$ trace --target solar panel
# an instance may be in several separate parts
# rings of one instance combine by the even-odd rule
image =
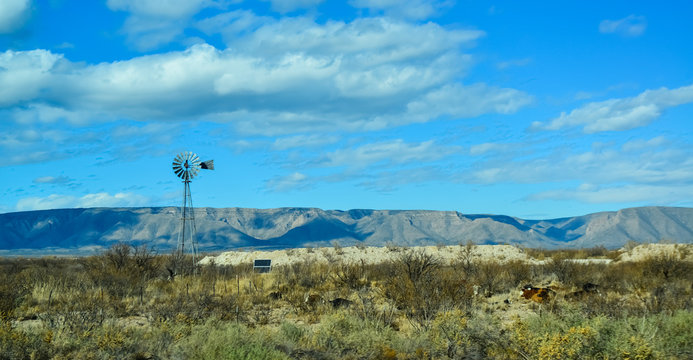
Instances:
[[[254,261],[254,269],[256,272],[265,273],[270,271],[271,269],[271,260],[269,259],[257,259],[255,260]]]
[[[271,266],[271,260],[267,259],[268,260],[262,259],[258,259],[254,260],[254,266],[262,266],[264,267]]]

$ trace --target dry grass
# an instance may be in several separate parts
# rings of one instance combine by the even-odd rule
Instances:
[[[683,358],[691,356],[693,325],[690,246],[665,246],[645,257],[638,247],[618,252],[621,261],[596,264],[574,262],[576,258],[591,256],[618,259],[613,252],[596,249],[577,251],[514,250],[504,247],[489,257],[490,248],[468,244],[452,247],[402,248],[343,248],[336,244],[329,248],[285,251],[294,261],[279,262],[269,274],[254,273],[250,262],[222,262],[223,255],[197,269],[190,268],[190,259],[154,254],[145,248],[114,247],[100,256],[70,259],[0,259],[0,358],[318,358],[322,359],[363,358],[560,358],[627,357]],[[545,304],[532,303],[518,297],[524,284],[553,287],[557,295]],[[588,282],[599,285],[599,292],[572,301],[570,295]],[[380,261],[352,258],[352,254],[372,255]]]

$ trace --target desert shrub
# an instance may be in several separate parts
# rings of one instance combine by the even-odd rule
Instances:
[[[692,293],[689,282],[666,282],[653,287],[650,291],[649,296],[646,301],[647,307],[650,312],[658,313],[664,311],[671,313],[672,312],[681,309],[692,309],[693,301],[691,298]]]
[[[654,315],[622,318],[617,320],[601,316],[586,319],[573,309],[565,308],[563,313],[532,317],[514,324],[513,341],[518,351],[532,358],[544,359],[621,358],[644,359],[667,358],[685,358],[691,355],[692,332],[690,324],[692,317],[691,312],[678,312],[673,316]]]
[[[506,277],[507,281],[502,285],[502,290],[505,291],[515,290],[519,286],[532,282],[532,273],[530,265],[522,261],[510,261],[504,265],[507,276]]]
[[[289,288],[301,287],[305,289],[309,289],[321,287],[330,276],[328,269],[328,265],[308,260],[304,261],[296,262],[288,265],[284,265],[276,268],[277,279],[278,283]]]
[[[437,358],[441,358],[445,356],[449,358],[460,358],[465,355],[466,350],[470,344],[470,340],[467,334],[467,320],[464,313],[459,310],[453,310],[449,311],[442,311],[437,314],[428,333],[433,346],[432,353],[433,357]]]
[[[305,347],[314,349],[324,353],[327,358],[340,359],[365,359],[374,358],[382,353],[382,346],[390,344],[395,334],[392,329],[380,326],[374,323],[368,323],[343,311],[339,311],[322,317],[312,333],[306,334],[302,343]]]
[[[642,261],[641,263],[643,270],[643,276],[656,278],[658,280],[670,281],[683,278],[688,279],[693,269],[693,263],[682,259],[675,254],[664,254],[662,255],[652,256]]]
[[[294,323],[286,321],[283,321],[280,326],[280,332],[282,337],[296,344],[300,342],[305,335],[307,330]]]
[[[368,285],[369,283],[367,276],[367,268],[363,260],[360,262],[347,264],[339,262],[330,266],[330,271],[329,272],[333,281],[339,286],[352,290],[358,290],[363,287]]]
[[[473,256],[463,257],[464,247],[457,249],[461,254],[451,266],[422,251],[397,248],[394,261],[378,264],[357,264],[305,262],[276,268],[271,274],[254,274],[251,263],[235,266],[208,265],[193,271],[178,271],[171,277],[165,267],[171,255],[158,255],[143,247],[120,248],[112,253],[82,258],[0,259],[0,358],[200,358],[204,357],[341,359],[346,358],[511,358],[691,358],[693,293],[690,283],[691,263],[685,261],[680,253],[634,262],[617,262],[610,264],[582,264],[571,261],[568,256],[603,256],[604,249],[585,249],[581,252],[546,252],[554,258],[542,264],[479,262]],[[476,284],[483,294],[492,295],[516,290],[525,283],[541,285],[558,280],[563,282],[555,300],[543,305],[526,302],[522,308],[529,316],[509,326],[507,309],[518,310],[514,295],[509,304],[472,295]],[[573,302],[562,295],[580,288],[585,281],[600,284],[601,294]],[[324,301],[343,296],[354,302],[347,308],[334,309],[330,304],[319,301],[309,306],[305,301],[307,294],[320,295]],[[125,326],[133,315],[146,318],[147,325],[140,327]],[[267,296],[269,292],[281,292],[281,299]],[[280,314],[289,314],[290,322]]]
[[[434,267],[417,276],[391,276],[384,280],[385,296],[392,301],[396,308],[400,309],[412,323],[416,327],[422,330],[428,329],[438,312],[456,309],[461,309],[468,312],[472,309],[474,292],[473,283],[458,274],[452,266],[441,267],[437,263]],[[406,265],[400,263],[396,268],[406,269]]]
[[[477,266],[477,274],[473,281],[480,286],[479,293],[488,297],[492,296],[494,294],[507,290],[510,278],[506,266],[503,265],[497,262],[489,261],[479,262]],[[515,284],[510,285],[515,287]]]
[[[429,254],[422,250],[412,250],[408,249],[401,254],[396,262],[397,265],[403,273],[407,275],[410,281],[416,285],[423,277],[428,275],[433,272],[441,266],[441,261],[433,255]]]
[[[386,249],[387,247],[388,251],[394,252],[398,252],[404,249],[403,247],[398,245],[391,241],[388,241],[386,244]]]
[[[26,283],[20,283],[17,278],[17,277],[10,274],[0,274],[0,313],[8,314],[12,314],[17,307],[24,301],[24,297],[28,295],[30,290]]]
[[[41,336],[37,336],[33,334],[28,334],[15,328],[9,320],[0,313],[0,359],[6,359],[10,360],[19,359],[50,359],[49,339]]]
[[[333,240],[331,243],[333,247],[335,254],[339,255],[343,255],[344,253],[344,251],[341,245],[338,240]]]
[[[475,256],[476,246],[473,242],[469,241],[465,244],[459,243],[461,248],[458,260],[455,265],[458,267],[465,276],[475,276],[477,269],[477,264],[474,257]]]
[[[549,273],[554,275],[562,284],[574,284],[578,282],[576,278],[582,267],[581,265],[574,262],[564,255],[554,255],[545,265],[545,267]]]
[[[661,338],[660,349],[662,353],[667,354],[672,357],[681,359],[686,358],[693,358],[693,312],[680,310],[675,312],[672,316],[668,316],[662,315],[658,316],[659,328]]]
[[[544,316],[531,318],[518,322],[513,326],[514,330],[513,338],[517,352],[527,358],[548,359],[570,359],[593,358],[597,355],[606,355],[599,354],[600,350],[594,347],[598,333],[595,329],[585,324],[572,324],[561,319],[551,313]]]
[[[397,259],[391,262],[389,267],[382,269],[390,272],[384,280],[385,296],[394,301],[397,308],[404,311],[408,318],[414,321],[417,326],[426,328],[440,307],[451,302],[445,296],[442,291],[444,287],[450,289],[444,284],[445,280],[440,276],[441,268],[440,261],[435,257],[420,250],[404,250]]]
[[[398,328],[398,326],[395,320],[398,314],[395,305],[387,301],[379,304],[377,302],[378,296],[372,292],[364,289],[363,289],[357,293],[358,299],[358,303],[353,307],[353,311],[356,316],[360,317],[361,320],[367,323],[372,323],[376,326]]]
[[[577,249],[557,249],[529,248],[525,248],[524,251],[527,255],[538,260],[542,260],[554,258],[571,259],[598,258],[608,258],[613,259],[617,258],[620,253],[618,250],[610,250],[603,246],[599,245],[591,248]]]
[[[172,357],[190,359],[289,359],[288,355],[276,349],[277,344],[265,333],[259,330],[254,331],[241,325],[221,322],[215,319],[210,319],[203,324],[192,327],[190,334],[176,343],[172,352]]]
[[[433,300],[436,300],[435,305],[437,309],[446,309],[459,308],[469,312],[472,310],[474,295],[473,283],[466,278],[461,276],[456,272],[454,267],[446,267],[440,269],[436,277],[432,278],[430,285],[433,289]]]

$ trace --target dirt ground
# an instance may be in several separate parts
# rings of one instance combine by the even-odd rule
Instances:
[[[303,248],[269,251],[233,251],[225,252],[215,256],[207,256],[199,262],[204,265],[213,262],[218,265],[229,265],[250,264],[257,259],[267,259],[272,260],[272,266],[280,266],[302,261],[325,262],[340,261],[344,263],[358,263],[362,261],[368,264],[377,264],[397,258],[405,248],[388,246],[389,247],[337,247]],[[465,256],[471,256],[474,261],[497,261],[503,263],[511,261],[524,261],[535,264],[539,264],[543,262],[529,256],[520,248],[509,245],[475,245],[471,247],[458,246],[435,246],[413,247],[408,249],[420,250],[435,256],[447,263],[458,261]],[[619,250],[620,254],[616,261],[639,261],[653,255],[673,254],[687,260],[693,261],[693,244],[644,244],[629,248],[623,248]],[[575,259],[579,262],[596,262],[609,263],[610,259]]]

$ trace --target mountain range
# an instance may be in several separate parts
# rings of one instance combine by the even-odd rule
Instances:
[[[473,242],[479,244],[509,244],[534,248],[585,248],[599,246],[618,248],[629,242],[664,242],[693,243],[693,208],[671,207],[641,207],[565,218],[542,220],[528,220],[502,215],[470,215],[452,211],[406,210],[325,210],[314,208],[251,209],[247,208],[195,208],[198,245],[201,251],[218,251],[242,248],[275,249],[311,246],[332,246],[337,242],[342,246],[360,245],[373,246],[397,245],[404,246],[451,244]],[[106,248],[117,242],[144,244],[163,253],[176,248],[180,219],[180,209],[173,207],[153,207],[149,208],[95,208],[43,210],[0,214],[0,255],[87,254]]]

